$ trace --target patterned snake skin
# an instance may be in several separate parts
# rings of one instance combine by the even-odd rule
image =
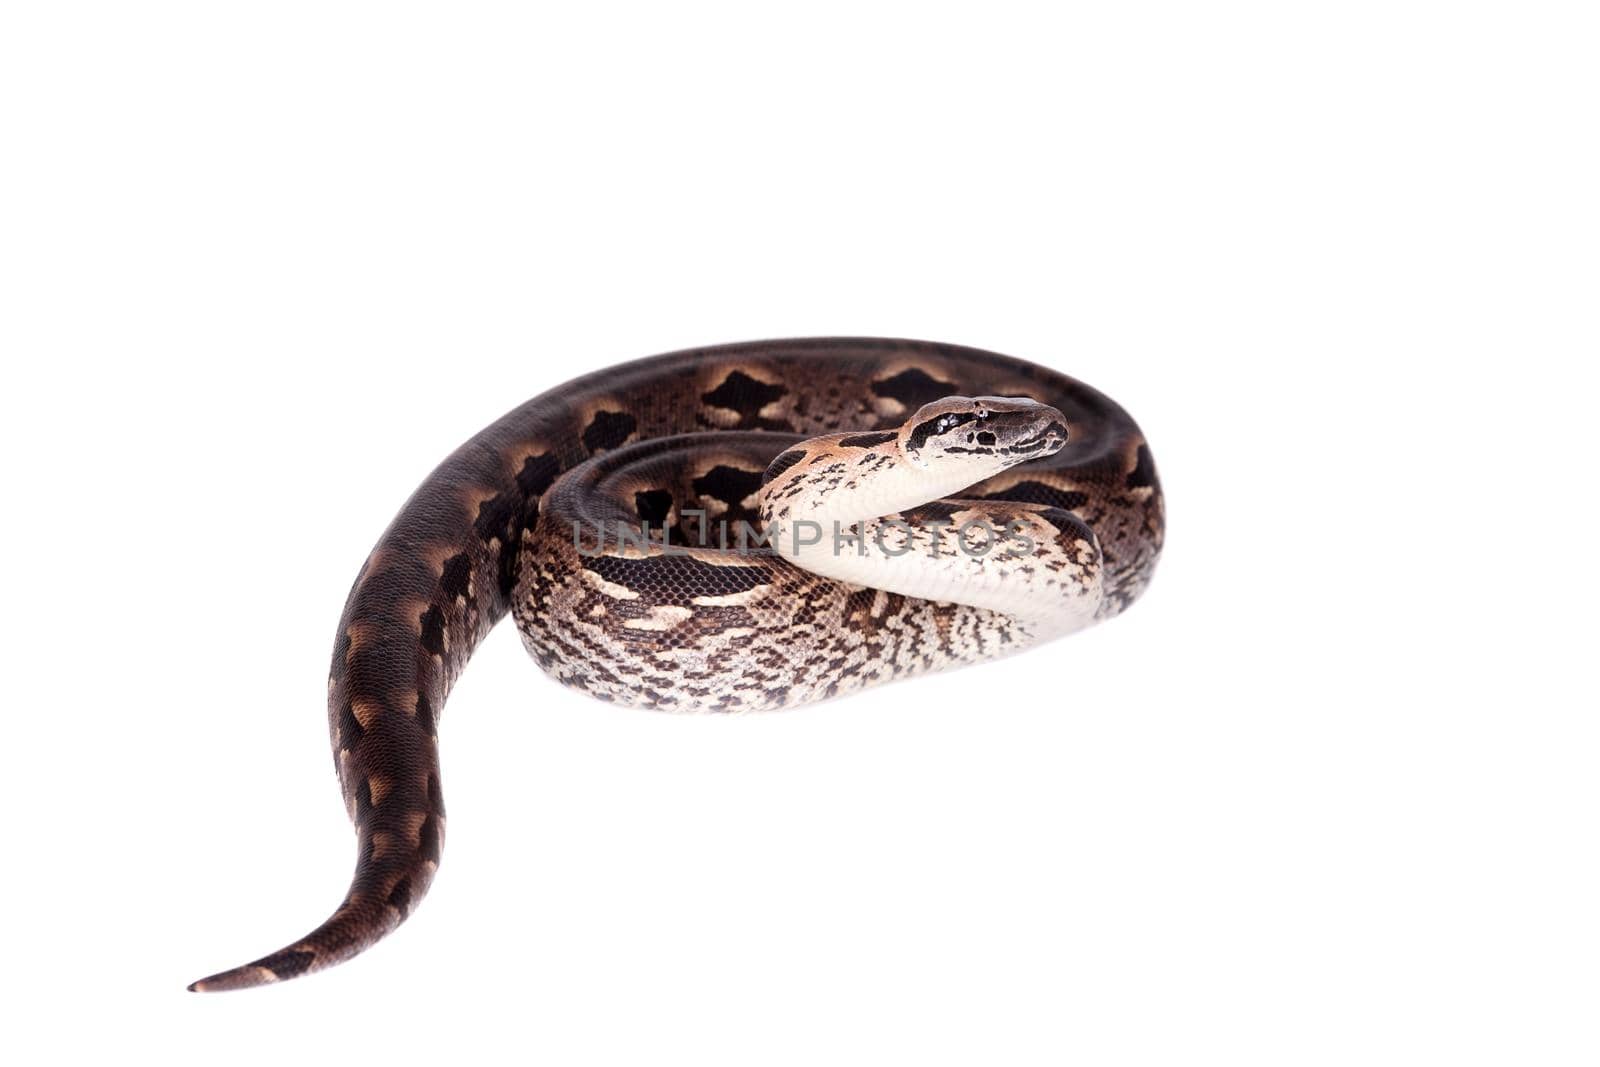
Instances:
[[[509,611],[538,663],[560,681],[601,698],[669,710],[738,711],[789,706],[847,693],[884,681],[999,656],[1061,632],[1006,611],[889,591],[811,573],[766,547],[721,546],[742,523],[758,530],[787,512],[789,497],[844,487],[905,462],[905,450],[959,420],[934,423],[945,397],[1028,398],[1065,422],[1052,447],[959,493],[895,512],[924,543],[943,542],[953,560],[960,527],[972,517],[1029,531],[1035,555],[1010,557],[994,595],[1027,606],[1058,595],[1089,606],[1089,621],[1118,614],[1142,593],[1163,540],[1164,504],[1151,454],[1134,420],[1102,394],[1061,374],[1020,360],[954,345],[886,339],[799,339],[704,348],[644,359],[578,378],[522,405],[466,442],[424,481],[381,537],[355,580],[339,625],[329,681],[329,718],[335,762],[358,838],[358,867],[344,902],[324,924],[283,950],[192,984],[193,991],[232,990],[289,979],[348,959],[398,927],[425,894],[439,863],[445,825],[435,726],[448,692],[481,639]],[[657,530],[656,541],[591,540],[618,523]]]

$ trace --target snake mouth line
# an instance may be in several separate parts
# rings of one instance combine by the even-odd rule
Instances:
[[[1068,437],[1066,426],[1059,422],[1052,422],[1035,435],[1025,438],[1002,450],[1005,454],[1022,455],[1031,455],[1046,449],[1054,450],[1064,445]]]

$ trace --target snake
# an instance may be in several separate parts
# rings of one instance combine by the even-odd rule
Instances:
[[[525,403],[476,434],[432,471],[404,505],[360,568],[339,621],[328,682],[328,720],[336,770],[357,839],[357,867],[343,902],[318,928],[279,951],[191,984],[195,992],[234,990],[288,980],[352,958],[403,923],[426,893],[440,862],[445,825],[436,728],[447,695],[485,634],[511,614],[529,653],[557,681],[602,700],[667,711],[734,713],[782,708],[844,696],[885,682],[1011,655],[1119,614],[1146,589],[1164,543],[1165,506],[1150,447],[1132,417],[1098,390],[1040,364],[960,345],[886,338],[803,338],[704,347],[641,359],[576,378]]]

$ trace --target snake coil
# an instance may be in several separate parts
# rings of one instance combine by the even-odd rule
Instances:
[[[233,990],[288,979],[351,958],[401,924],[425,894],[440,860],[445,824],[435,728],[448,692],[483,636],[511,611],[535,660],[560,681],[601,698],[669,710],[740,711],[808,703],[905,676],[997,657],[1121,612],[1145,589],[1163,543],[1164,504],[1150,451],[1136,424],[1110,399],[1073,379],[1031,363],[970,348],[918,341],[846,338],[758,342],[674,352],[583,376],[523,404],[467,441],[424,480],[379,540],[357,576],[338,627],[329,680],[329,719],[335,762],[358,840],[358,866],[344,901],[320,927],[278,952],[191,984],[193,991]],[[770,532],[809,523],[847,527],[812,544]],[[584,531],[655,532],[584,545]],[[753,531],[757,544],[729,542],[728,531]]]

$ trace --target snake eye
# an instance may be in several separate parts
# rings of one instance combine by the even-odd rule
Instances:
[[[906,439],[906,446],[911,452],[922,448],[932,440],[938,439],[944,442],[953,442],[957,440],[955,433],[961,427],[975,420],[977,416],[971,411],[955,411],[933,415],[912,427]]]

